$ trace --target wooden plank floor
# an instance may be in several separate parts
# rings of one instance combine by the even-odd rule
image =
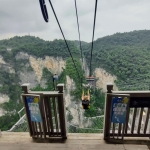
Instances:
[[[95,150],[149,150],[147,145],[139,145],[131,143],[132,144],[114,144],[106,143],[103,139],[102,135],[98,134],[69,134],[67,135],[68,139],[66,140],[59,139],[39,140],[33,140],[29,135],[29,133],[17,132],[2,132],[2,136],[0,138],[0,150],[44,150],[48,149],[55,150],[61,149],[62,150],[86,150],[90,149]]]

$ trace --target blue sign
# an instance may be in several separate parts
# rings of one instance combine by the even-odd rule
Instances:
[[[126,117],[127,109],[129,101],[130,100],[126,97],[122,98],[124,97],[113,97],[112,102],[112,109],[111,118],[111,122],[116,123],[123,123],[123,125],[126,121]]]
[[[41,115],[39,107],[39,98],[37,97],[26,97],[27,102],[28,106],[28,108],[30,116],[31,121],[36,122],[42,122]]]

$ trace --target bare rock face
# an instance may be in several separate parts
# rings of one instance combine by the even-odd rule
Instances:
[[[23,52],[19,52],[16,56],[16,60],[26,60],[26,63],[24,64],[24,68],[18,72],[17,72],[20,78],[20,85],[24,83],[30,83],[30,88],[34,87],[38,84],[41,84],[43,88],[44,87],[46,82],[42,77],[43,69],[46,68],[53,74],[56,73],[59,75],[63,70],[66,66],[66,62],[61,57],[57,57],[57,58],[47,56],[44,58],[38,58],[34,56],[28,55],[29,54]],[[82,127],[86,127],[90,126],[92,122],[91,122],[90,118],[84,117],[84,111],[81,106],[81,100],[79,100],[73,101],[73,96],[70,95],[72,89],[73,91],[76,87],[75,82],[68,76],[66,76],[66,89],[64,94],[65,98],[65,105],[68,110],[67,109],[68,114],[69,112],[73,118],[72,119],[69,123],[75,126]],[[110,82],[114,84],[114,90],[117,90],[117,88],[114,83],[114,82],[117,78],[116,77],[112,75],[107,73],[104,69],[98,68],[96,68],[94,73],[97,80],[96,85],[98,88],[102,88],[105,93],[106,91],[106,85],[109,81],[110,84]],[[0,94],[0,104],[9,101],[9,96]],[[84,59],[83,61],[83,65],[82,67],[85,72],[85,76],[89,76],[89,69]],[[0,55],[0,64],[5,65],[6,63]],[[0,116],[4,115],[5,111],[1,107],[0,110]],[[6,66],[6,67],[8,71],[13,73],[14,72],[13,68],[10,68]],[[28,67],[32,68],[30,69],[32,70],[27,70]]]
[[[8,102],[9,101],[9,97],[5,94],[0,94],[0,104],[5,103],[3,102]]]
[[[31,55],[29,59],[30,63],[30,64],[34,71],[37,77],[38,82],[40,82],[42,76],[42,72],[44,68],[46,68],[51,72],[54,74],[55,73],[57,73],[58,75],[64,70],[61,68],[65,68],[65,64],[66,65],[64,60],[61,58],[56,58],[56,59],[52,57],[46,56],[45,59],[40,58],[36,58],[32,56]]]
[[[5,102],[9,102],[9,97],[5,94],[0,94],[0,104],[4,103]],[[0,116],[3,116],[5,114],[5,110],[4,112],[3,108],[0,107]]]
[[[73,118],[70,123],[74,125],[80,124],[79,123],[78,114],[77,107],[77,103],[76,105],[74,100],[73,102],[73,98],[70,94],[72,89],[73,91],[75,87],[75,82],[72,80],[74,79],[72,79],[68,76],[66,76],[66,83],[65,98],[65,107],[68,108],[67,117],[69,113],[70,114],[74,117]]]
[[[0,63],[2,64],[6,64],[6,62],[4,61],[2,56],[0,54]]]
[[[38,80],[37,82],[37,77],[34,71],[27,72],[25,69],[24,71],[20,72],[19,73],[20,81],[21,79],[20,85],[24,84],[25,83],[30,83],[30,88],[32,88],[39,84]]]
[[[57,58],[47,56],[44,58],[38,58],[34,56],[28,55],[27,53],[19,52],[16,56],[16,60],[23,59],[29,60],[29,62],[28,60],[29,64],[27,63],[26,65],[31,66],[33,70],[34,71],[37,78],[37,80],[39,83],[42,77],[42,72],[44,68],[47,68],[50,72],[55,73],[57,73],[59,75],[63,70],[64,67],[65,69],[66,63],[61,57],[55,57]]]
[[[71,92],[71,87],[73,80],[68,76],[66,76],[66,84],[65,97],[65,106],[68,107],[70,105],[71,101],[70,90]]]
[[[4,111],[0,106],[0,117],[4,115]]]
[[[21,71],[18,72],[20,80],[20,85],[24,84],[25,83],[30,83],[30,88],[32,88],[36,86],[36,85],[40,83],[37,81],[37,77],[34,70],[27,71],[29,70],[25,69],[30,66],[31,67],[29,59],[30,59],[30,55],[27,55],[29,54],[23,52],[19,52],[16,56],[16,58],[15,56],[16,60],[26,60],[26,64],[25,62],[24,67]]]
[[[0,66],[4,67],[2,68],[6,70],[5,71],[9,72],[10,73],[14,73],[14,69],[7,65],[8,64],[4,61],[2,56],[0,54]],[[8,95],[4,94],[1,94],[0,92],[0,104],[3,104],[5,102],[9,102],[9,98]],[[3,116],[5,113],[4,109],[0,107],[0,116]],[[3,86],[2,83],[0,86]]]
[[[30,56],[26,53],[22,52],[20,52],[16,55],[15,59],[16,57],[16,60],[23,59],[29,59]]]
[[[70,125],[79,127],[84,128],[82,127],[87,127],[92,123],[88,121],[85,121],[84,116],[84,112],[85,110],[80,106],[82,106],[81,101],[82,100],[72,100],[75,98],[70,95],[70,94],[73,89],[74,91],[76,87],[75,84],[74,80],[72,79],[68,76],[66,76],[66,83],[65,98],[65,105],[67,109],[67,111],[66,115],[68,116],[69,114],[73,117],[71,121],[67,120],[67,121],[69,124]]]
[[[76,87],[75,84],[74,80],[72,79],[68,76],[66,76],[66,83],[65,98],[65,105],[67,109],[67,114],[66,112],[67,117],[69,114],[73,117],[71,121],[69,120],[66,121],[68,122],[72,125],[75,126],[73,125],[79,126],[80,122],[79,117],[79,108],[80,110],[79,105],[80,102],[78,101],[74,101],[73,99],[75,98],[70,95],[70,94],[73,89],[74,91]]]
[[[89,76],[89,69],[85,60],[84,58],[83,60],[82,69],[84,70],[86,78],[87,77]],[[81,61],[81,63],[82,63],[82,62]]]
[[[52,73],[57,73],[58,75],[62,72],[66,65],[66,62],[60,57],[55,57],[57,58],[47,56],[44,58],[38,58],[34,56],[28,55],[28,54],[23,52],[19,52],[16,56],[16,60],[23,59],[27,60],[26,65],[25,63],[25,68],[21,71],[19,72],[20,80],[21,80],[20,84],[26,83],[30,83],[30,88],[34,87],[38,84],[41,84],[42,87],[45,87],[46,81],[43,79],[42,78],[43,69],[46,68]],[[31,67],[33,69],[29,71],[26,70],[27,67]]]
[[[113,90],[114,88],[114,90],[118,90],[118,89],[115,84],[114,82],[117,78],[117,77],[110,74],[105,71],[104,69],[100,68],[96,68],[94,73],[97,80],[98,79],[97,83],[96,81],[96,85],[98,88],[102,88],[103,92],[106,92],[107,91],[106,86],[107,83],[111,83],[114,84]]]
[[[24,83],[30,83],[30,88],[32,88],[39,84],[41,84],[42,87],[44,87],[46,82],[42,77],[43,69],[46,68],[52,73],[57,73],[58,75],[62,72],[66,65],[66,63],[62,58],[58,57],[55,57],[57,58],[47,56],[44,58],[39,58],[35,57],[23,52],[19,52],[15,57],[16,60],[25,60],[25,63],[23,68],[19,71],[16,73],[18,74],[20,79],[20,83],[18,84],[22,85]],[[0,66],[2,66],[5,71],[11,73],[15,73],[15,71],[13,67],[11,65],[4,61],[2,56],[0,56]],[[0,103],[5,102],[7,102],[9,99],[10,98],[6,95],[5,97],[0,94]],[[1,107],[0,110],[0,116],[4,115],[4,111]],[[31,69],[29,70],[26,68],[30,67]],[[69,94],[68,96],[70,96]]]
[[[0,54],[0,67],[3,67],[3,71],[4,70],[7,72],[11,73],[15,73],[15,70],[8,64],[4,61],[2,56]]]

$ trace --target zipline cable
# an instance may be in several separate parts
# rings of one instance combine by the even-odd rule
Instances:
[[[83,59],[82,48],[81,44],[80,35],[79,25],[78,16],[77,7],[76,0],[74,0],[75,2],[75,6],[76,14],[77,22],[78,30],[79,40],[80,46],[81,56],[82,62],[83,64]]]
[[[83,59],[82,48],[81,44],[80,35],[79,23],[78,16],[77,5],[76,0],[74,0],[75,4],[76,16],[77,20],[78,32],[79,37],[80,49],[81,55],[82,67],[82,71],[83,69]],[[81,76],[81,83],[83,83],[83,80]]]
[[[52,0],[49,0],[50,5],[53,11],[54,15],[59,27],[65,42],[68,49],[68,51],[71,57],[75,68],[77,73],[78,73],[78,76],[81,80],[80,75],[75,64],[75,62],[72,55],[67,42],[66,40],[63,32],[58,19],[52,4],[51,1]]]
[[[89,76],[93,75],[92,74],[92,70],[91,66],[92,60],[92,54],[93,48],[94,34],[95,28],[96,16],[97,8],[97,4],[98,0],[95,0],[95,9],[94,18],[93,31],[92,41],[91,52],[90,65],[90,75]]]
[[[94,18],[93,31],[92,42],[91,51],[90,64],[90,68],[89,77],[93,76],[92,75],[92,56],[93,46],[94,36],[95,28],[96,16],[97,8],[97,4],[98,0],[95,0],[95,9]],[[94,96],[95,94],[95,88],[94,90]],[[95,102],[95,97],[94,100]]]

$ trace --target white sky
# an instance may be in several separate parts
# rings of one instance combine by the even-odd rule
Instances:
[[[6,39],[17,35],[18,36],[28,35],[37,36],[45,40],[63,39],[60,31],[49,4],[49,0],[45,0],[47,6],[49,17],[49,22],[47,23],[44,21],[39,4],[39,0],[0,0],[0,39]],[[117,32],[127,32],[135,30],[139,30],[150,29],[150,0],[98,0],[97,13],[96,25],[95,32],[95,40],[98,38],[113,34]],[[76,19],[75,11],[74,0],[51,0],[65,35],[66,39],[71,40],[78,40],[77,24]],[[93,22],[94,18],[94,14],[95,0],[75,0],[77,1],[79,21],[80,26],[81,38],[82,41],[91,42],[92,38]]]

